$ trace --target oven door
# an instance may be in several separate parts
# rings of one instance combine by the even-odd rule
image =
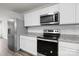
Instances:
[[[54,42],[50,42],[41,40],[37,40],[37,52],[44,55],[49,56],[58,56],[58,43]]]

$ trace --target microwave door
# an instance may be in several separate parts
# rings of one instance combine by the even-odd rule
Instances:
[[[42,16],[41,19],[41,23],[45,23],[49,22],[48,19],[50,17],[46,16]]]
[[[53,15],[48,15],[44,16],[41,16],[41,23],[48,23],[53,21]]]

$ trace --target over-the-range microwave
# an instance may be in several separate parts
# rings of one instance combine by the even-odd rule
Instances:
[[[56,13],[50,14],[50,13],[45,15],[41,15],[40,17],[40,21],[41,25],[48,25],[55,24],[59,24],[60,17],[60,13],[58,12],[54,12]]]

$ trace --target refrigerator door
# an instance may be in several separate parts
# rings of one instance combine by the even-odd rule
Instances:
[[[11,50],[15,50],[15,22],[12,22],[8,21],[8,48]]]

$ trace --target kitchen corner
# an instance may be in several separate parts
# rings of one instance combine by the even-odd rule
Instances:
[[[15,9],[14,11],[17,10],[17,13],[13,12],[13,10],[12,11],[1,9],[1,12],[0,12],[2,16],[1,15],[0,26],[0,35],[2,44],[1,42],[0,45],[2,46],[0,46],[2,49],[0,51],[0,55],[8,55],[8,50],[7,53],[5,52],[6,50],[4,45],[6,45],[6,46],[10,52],[11,51],[15,54],[13,55],[17,55],[19,54],[23,56],[79,56],[79,3],[75,4],[77,3],[38,3],[40,4],[36,3],[32,4],[33,3],[27,3],[29,4],[25,3],[21,4],[21,3],[19,4],[15,3],[17,4],[12,4],[12,3],[8,5],[4,3],[5,4],[0,4],[0,6],[4,7],[9,6],[12,10],[12,8]],[[20,14],[18,13],[19,11],[20,13]],[[7,41],[6,42],[6,43],[3,42]],[[16,8],[13,7],[15,6]],[[13,5],[11,6],[9,5]],[[20,6],[21,8],[19,8]],[[21,9],[21,11],[19,10]],[[20,12],[22,11],[22,13]]]

